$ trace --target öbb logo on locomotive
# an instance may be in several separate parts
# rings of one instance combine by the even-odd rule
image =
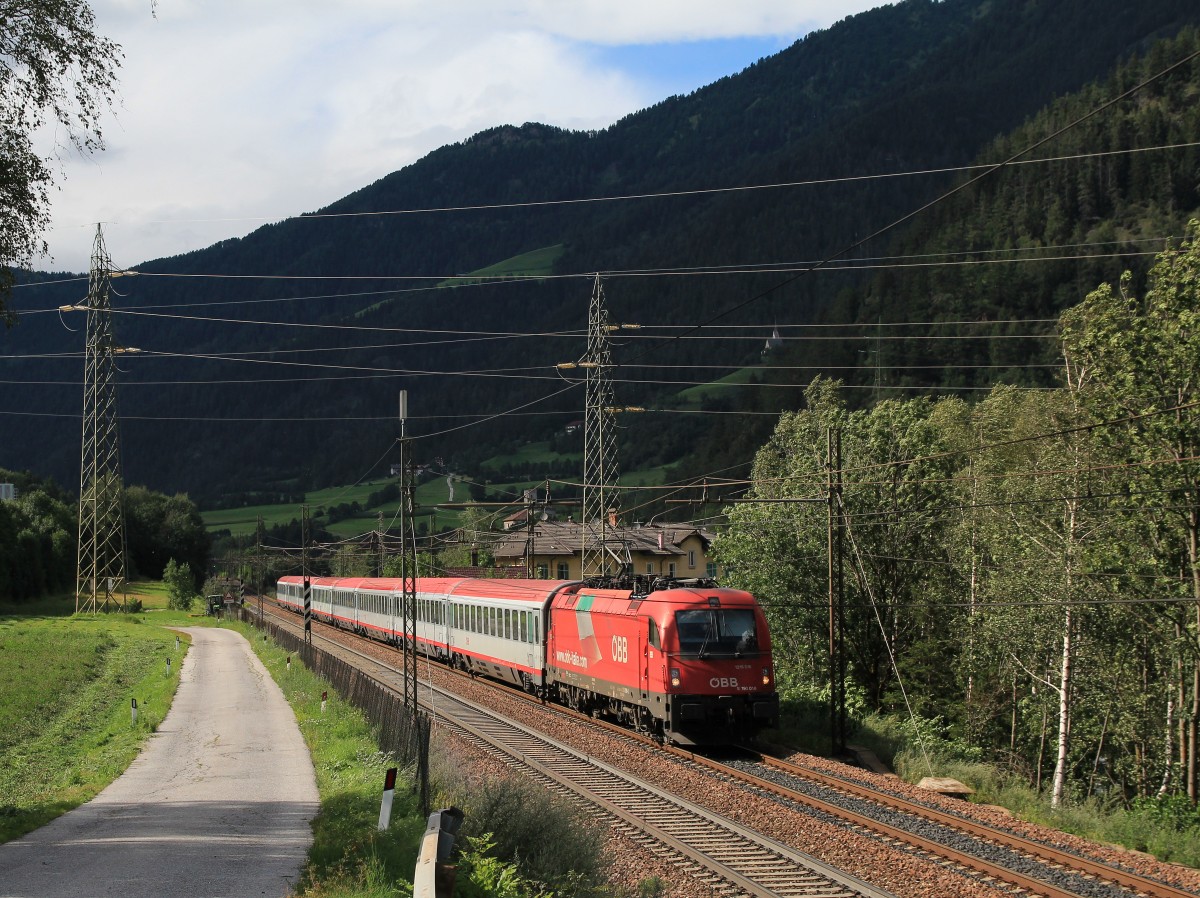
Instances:
[[[615,663],[628,663],[628,639],[623,636],[618,636],[614,635],[612,638],[612,657]]]
[[[604,717],[663,740],[681,744],[719,744],[740,741],[778,723],[778,697],[775,689],[769,630],[761,608],[749,592],[720,587],[710,580],[661,580],[640,589],[598,588],[579,581],[417,578],[407,639],[403,580],[387,578],[312,578],[311,613],[319,620],[392,644],[414,643],[417,651],[451,666],[505,682],[584,713]],[[285,577],[278,582],[277,599],[284,608],[303,612],[303,578]]]

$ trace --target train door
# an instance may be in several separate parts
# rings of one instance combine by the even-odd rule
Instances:
[[[452,629],[452,621],[451,616],[454,610],[451,604],[449,596],[443,596],[439,603],[440,620],[438,626],[438,640],[444,648],[445,657],[449,658],[451,654],[450,641],[450,636]]]
[[[650,689],[649,684],[649,644],[645,635],[639,635],[638,642],[639,687],[643,701],[648,699]]]

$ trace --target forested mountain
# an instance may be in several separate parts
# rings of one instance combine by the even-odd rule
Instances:
[[[911,0],[857,15],[688,96],[674,97],[592,134],[539,125],[501,126],[441,150],[321,210],[188,255],[136,265],[142,276],[114,280],[117,339],[144,351],[122,359],[123,453],[127,480],[204,499],[235,492],[305,488],[355,480],[385,458],[395,432],[396,390],[407,388],[420,455],[467,467],[509,442],[545,438],[582,413],[582,390],[566,391],[554,365],[580,357],[593,272],[603,272],[611,320],[643,325],[614,348],[619,403],[674,409],[679,382],[704,381],[758,360],[763,341],[775,324],[1050,318],[1134,258],[1007,267],[892,269],[870,281],[867,271],[825,271],[797,278],[783,271],[835,253],[941,194],[960,176],[940,169],[1000,158],[1187,52],[1195,33],[1161,44],[1200,20],[1200,9],[1185,0],[1030,2],[1010,0]],[[905,231],[861,246],[855,257],[1091,243],[1170,234],[1198,206],[1195,150],[1027,166],[995,176],[914,219]],[[791,342],[771,357],[778,388],[751,386],[709,401],[712,410],[797,408],[812,368],[862,367],[859,377],[922,360],[943,370],[879,377],[880,386],[1039,376],[1024,365],[1042,351],[1014,341],[1009,351],[963,343],[928,358],[928,344],[875,344],[856,340]],[[81,359],[77,356],[3,361],[9,382],[0,463],[73,481],[78,469]],[[1042,155],[1119,150],[1197,139],[1193,66],[1043,148]],[[733,416],[646,415],[621,434],[623,467],[683,460],[697,469],[750,457],[771,427]],[[28,314],[0,339],[4,356],[80,353],[82,315]],[[435,286],[444,279],[550,246],[554,278]],[[17,309],[51,309],[81,300],[86,284],[77,282],[19,288]],[[991,373],[970,375],[960,363],[981,353],[1005,353]],[[715,188],[784,183],[798,186],[711,193]],[[472,428],[462,425],[540,401]],[[677,272],[728,266],[719,276]],[[458,211],[387,215],[398,210],[449,209]],[[864,178],[920,170],[925,176]],[[669,197],[598,200],[664,193]]]

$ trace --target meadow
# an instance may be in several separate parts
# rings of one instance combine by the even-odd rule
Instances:
[[[93,797],[127,768],[145,741],[165,717],[178,684],[180,662],[187,649],[186,635],[177,647],[176,634],[163,625],[194,626],[199,620],[158,607],[132,614],[73,615],[73,598],[59,597],[31,609],[0,609],[0,677],[7,687],[0,691],[0,842],[16,838]],[[165,605],[165,598],[156,587],[133,591],[145,605]],[[132,701],[137,699],[137,722],[133,722]]]

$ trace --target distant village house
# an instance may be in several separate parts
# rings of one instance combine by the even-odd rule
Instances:
[[[606,542],[620,557],[630,559],[633,574],[683,578],[705,577],[716,579],[719,575],[718,566],[708,558],[714,534],[706,530],[685,525],[639,525],[608,529]],[[530,534],[524,512],[518,512],[505,522],[506,531],[490,548],[498,568],[525,568],[527,551],[531,556],[534,576],[544,579],[580,579],[583,530],[581,523],[566,521],[538,521]]]

